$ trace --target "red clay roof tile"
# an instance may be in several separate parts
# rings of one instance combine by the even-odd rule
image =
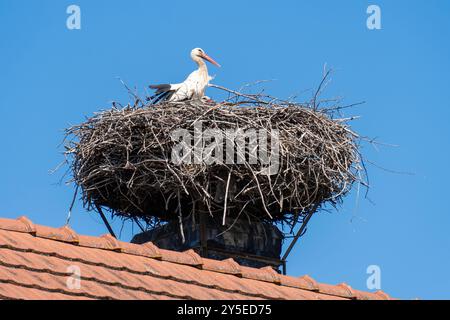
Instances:
[[[311,287],[311,289],[309,290],[318,291],[319,291],[319,285],[313,278],[308,275],[306,275],[301,277],[298,279],[307,282]]]
[[[200,260],[196,257],[191,254],[188,254],[180,252],[171,251],[169,250],[159,249],[159,251],[161,255],[161,260],[173,263],[200,267],[203,263],[204,262]]]
[[[280,277],[281,285],[294,288],[307,290],[310,291],[318,291],[318,287],[316,286],[311,282],[306,280],[302,277],[303,278],[296,278],[283,275],[280,275]]]
[[[375,295],[379,297],[384,300],[388,300],[392,299],[388,294],[380,290],[376,292],[375,291]]]
[[[271,268],[257,269],[241,266],[231,259],[220,261],[201,258],[195,251],[191,250],[182,253],[160,249],[152,244],[138,245],[119,241],[110,236],[94,237],[79,235],[68,227],[57,229],[33,224],[29,219],[23,217],[16,220],[0,219],[0,299],[201,299],[212,299],[216,300],[231,299],[308,299],[313,300],[338,299],[391,299],[383,292],[371,293],[355,290],[345,284],[334,286],[318,283],[308,276],[297,278],[280,275]],[[80,289],[71,289],[67,282],[76,279],[74,271],[79,271]]]
[[[25,287],[8,283],[0,283],[0,299],[9,300],[67,300],[69,299],[74,300],[78,299],[87,300],[91,300],[93,299],[83,296],[70,296],[55,292],[50,292],[46,290],[40,290],[38,289]]]
[[[278,274],[272,269],[270,268],[266,268],[258,269],[247,267],[241,267],[242,271],[242,276],[245,278],[252,279],[265,282],[280,284],[280,278]]]
[[[77,243],[79,242],[78,235],[72,230],[68,227],[67,226],[57,229],[45,226],[37,225],[35,227],[35,234],[37,237],[64,242],[71,243]]]
[[[222,261],[207,259],[206,258],[203,262],[202,268],[205,270],[213,271],[215,272],[233,275],[240,276],[242,275],[241,266],[232,259],[227,259]]]
[[[145,257],[157,259],[161,259],[161,254],[156,246],[151,243],[147,243],[144,245],[140,245],[129,243],[122,242],[121,245],[121,252],[124,253],[132,255]]]
[[[14,231],[19,232],[34,234],[36,231],[34,226],[30,220],[25,217],[22,217],[16,220],[4,219],[0,219],[0,230]]]

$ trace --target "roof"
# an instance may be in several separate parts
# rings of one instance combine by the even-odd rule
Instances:
[[[123,300],[146,299],[163,299],[232,300],[236,299],[307,300],[337,299],[382,300],[391,299],[384,292],[370,293],[356,290],[345,284],[333,285],[322,284],[307,276],[298,278],[281,275],[269,267],[260,269],[241,266],[231,259],[220,261],[202,258],[192,250],[181,253],[160,249],[150,243],[139,245],[119,241],[109,235],[98,237],[79,235],[67,226],[58,229],[34,224],[25,216],[16,220],[0,219],[0,299],[28,299],[33,300],[46,299],[118,299]],[[79,270],[79,286],[73,285],[74,275]]]

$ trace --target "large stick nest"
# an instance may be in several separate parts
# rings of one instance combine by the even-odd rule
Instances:
[[[67,148],[75,183],[81,188],[85,207],[90,210],[96,206],[107,206],[115,215],[125,218],[140,218],[148,222],[153,219],[168,221],[188,216],[195,211],[228,218],[248,217],[274,223],[284,221],[293,224],[310,212],[327,203],[335,205],[348,193],[355,182],[361,181],[362,164],[358,148],[359,137],[352,132],[345,119],[333,119],[329,111],[318,111],[311,106],[282,101],[264,100],[244,95],[232,101],[228,100],[221,103],[209,103],[195,102],[146,104],[139,100],[135,104],[103,111],[88,119],[83,124],[67,129],[69,141]],[[194,127],[201,123],[203,129],[214,129],[224,133],[229,129],[256,130],[265,129],[269,134],[269,149],[276,129],[279,134],[279,170],[270,176],[261,168],[268,167],[259,160],[256,164],[251,162],[247,153],[243,164],[173,163],[172,150],[180,142],[172,140],[171,133],[178,129],[185,129],[194,136]]]

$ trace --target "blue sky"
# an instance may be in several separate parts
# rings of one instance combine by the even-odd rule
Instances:
[[[450,159],[449,144],[450,92],[448,79],[450,72],[450,2],[445,0],[422,1],[362,1],[357,0],[335,1],[165,1],[0,0],[0,144],[2,151],[0,161],[0,216],[11,218],[26,215],[36,223],[58,227],[64,224],[74,188],[60,183],[63,172],[48,173],[63,160],[61,144],[64,128],[79,122],[99,109],[106,108],[111,100],[127,101],[127,95],[116,76],[141,89],[151,83],[180,81],[195,68],[188,54],[193,47],[201,46],[222,65],[221,69],[211,68],[211,73],[218,75],[214,83],[232,88],[260,79],[278,79],[265,86],[274,96],[287,97],[297,93],[306,100],[320,80],[324,64],[334,68],[333,81],[324,96],[343,96],[348,103],[366,101],[365,105],[346,113],[363,117],[352,124],[355,131],[399,147],[365,147],[363,153],[371,162],[394,171],[410,172],[414,175],[389,173],[372,165],[368,165],[371,187],[369,200],[350,195],[340,210],[315,216],[306,235],[290,257],[287,273],[294,276],[308,274],[319,281],[334,284],[345,282],[358,289],[366,290],[367,267],[374,264],[381,268],[382,289],[393,296],[401,298],[450,299],[450,214],[447,203]],[[83,210],[81,203],[77,202],[71,225],[79,233],[99,235],[107,232],[98,217]],[[382,30],[368,30],[366,8],[371,4],[379,5],[382,13]],[[72,4],[80,5],[82,14],[81,30],[68,30],[66,8]],[[126,225],[120,237],[127,242],[134,231]],[[114,227],[118,233],[122,225],[116,220]],[[214,97],[218,93],[210,89],[208,94]]]

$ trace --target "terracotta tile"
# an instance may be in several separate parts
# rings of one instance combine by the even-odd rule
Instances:
[[[296,278],[283,275],[280,275],[280,280],[282,285],[284,286],[301,289],[312,291],[317,291],[319,287],[315,287],[311,282],[306,280],[302,278]]]
[[[157,259],[161,259],[161,253],[160,253],[158,248],[152,244],[148,243],[144,245],[140,245],[129,243],[121,242],[120,245],[121,248],[121,252],[132,255],[144,257]]]
[[[355,290],[353,290],[356,295],[356,299],[361,300],[386,300],[386,298],[380,296],[375,293],[365,292],[357,290],[353,289]]]
[[[27,233],[34,233],[35,231],[34,227],[31,221],[24,217],[23,217],[16,220],[6,219],[0,219],[0,230],[13,231]]]
[[[318,291],[319,291],[319,286],[318,282],[308,275],[306,275],[299,278],[298,279],[302,281],[307,281],[305,282],[309,283],[312,288],[311,290]]]
[[[242,274],[242,267],[237,264],[233,259],[229,259],[221,261],[208,259],[204,259],[202,268],[205,270],[228,274],[241,276]]]
[[[273,283],[280,283],[280,279],[278,275],[276,275],[274,270],[268,271],[270,270],[266,268],[262,269],[258,269],[247,267],[241,267],[242,271],[242,276],[245,278],[261,281]]]
[[[377,295],[379,297],[380,297],[384,300],[388,300],[392,299],[388,294],[380,290],[381,291],[378,291],[374,294]]]
[[[353,298],[353,296],[351,292],[346,288],[341,286],[337,286],[325,284],[319,284],[319,293],[335,296],[351,299]]]
[[[107,240],[108,239],[97,237],[83,235],[79,235],[79,246],[82,247],[93,248],[107,250],[113,250],[115,249],[112,243]]]
[[[201,266],[201,263],[190,254],[172,251],[160,249],[161,256],[161,260],[174,263],[187,265],[194,266]]]
[[[8,283],[0,283],[0,298],[6,299],[25,300],[92,300],[88,298],[80,296],[73,296],[65,295],[60,293],[44,291],[32,288],[23,287]]]
[[[37,225],[35,227],[36,231],[35,236],[41,238],[48,239],[58,241],[70,243],[78,243],[78,240],[79,242],[78,236],[74,231],[67,227],[63,227],[58,229],[45,226]]]

